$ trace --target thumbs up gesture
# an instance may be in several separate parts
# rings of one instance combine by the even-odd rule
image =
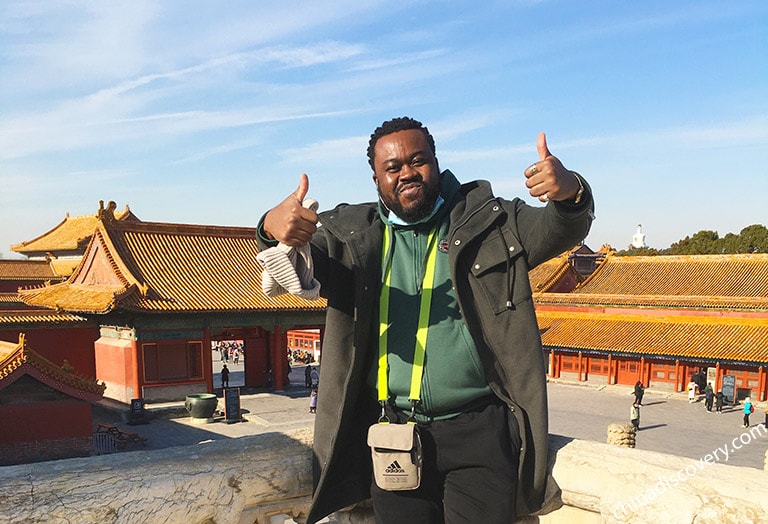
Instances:
[[[526,168],[523,174],[527,177],[526,186],[529,190],[530,195],[537,198],[542,202],[567,200],[575,198],[581,186],[577,175],[565,168],[557,157],[553,156],[548,149],[545,132],[538,135],[537,142],[539,161]]]
[[[264,231],[269,237],[292,247],[299,247],[308,243],[317,229],[318,216],[314,209],[309,209],[301,206],[309,189],[309,180],[307,175],[302,172],[297,189],[278,205],[266,213],[263,225]]]

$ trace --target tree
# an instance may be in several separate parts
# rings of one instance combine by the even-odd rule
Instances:
[[[622,250],[615,253],[618,256],[655,256],[664,254],[663,252],[654,248],[636,248],[630,244],[626,250]]]
[[[671,244],[669,254],[678,255],[712,254],[721,252],[721,244],[718,233],[715,231],[703,230],[696,233],[691,237],[686,237],[678,242]]]
[[[732,233],[728,233],[721,239],[722,243],[722,253],[731,254],[739,253],[739,248],[740,236]]]
[[[666,254],[675,255],[725,254],[768,253],[768,227],[758,224],[753,224],[742,229],[739,234],[728,233],[721,239],[716,231],[702,230],[673,244],[667,249],[658,250],[653,248],[634,248],[631,244],[627,249],[616,252],[618,256],[662,255]]]
[[[746,227],[742,229],[739,235],[738,249],[737,253],[764,253],[768,252],[768,228],[762,225],[755,224]]]

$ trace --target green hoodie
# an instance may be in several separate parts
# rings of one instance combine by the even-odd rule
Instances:
[[[391,256],[391,278],[388,340],[389,390],[391,402],[400,409],[410,411],[409,395],[422,286],[424,275],[429,233],[434,227],[438,227],[438,246],[434,285],[431,303],[428,337],[421,386],[421,402],[416,411],[418,420],[442,419],[454,416],[478,399],[491,394],[473,341],[460,312],[450,274],[448,260],[448,245],[449,213],[460,185],[449,170],[441,173],[442,185],[441,194],[445,202],[434,214],[415,224],[403,225],[388,225],[392,234],[390,253],[383,257],[381,273]],[[369,377],[369,384],[376,390],[378,362],[375,358]],[[388,224],[387,213],[380,201],[379,213],[384,223]]]

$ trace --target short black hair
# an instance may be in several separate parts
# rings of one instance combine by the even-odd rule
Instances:
[[[381,137],[400,131],[415,129],[421,131],[425,136],[433,154],[436,159],[436,151],[434,139],[430,133],[427,127],[420,122],[410,117],[399,117],[384,122],[371,134],[367,151],[368,161],[371,168],[375,170],[374,163],[375,148],[376,144]]]

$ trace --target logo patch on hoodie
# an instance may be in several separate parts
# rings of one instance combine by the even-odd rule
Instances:
[[[448,253],[449,244],[447,238],[443,239],[438,240],[438,248],[439,252],[444,253]]]

